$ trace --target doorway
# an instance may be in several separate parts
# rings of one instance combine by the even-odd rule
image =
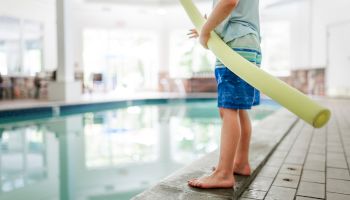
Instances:
[[[328,55],[327,78],[326,82],[327,84],[327,94],[330,96],[350,96],[350,81],[348,76],[350,73],[350,37],[346,37],[350,35],[350,21],[346,21],[348,22],[339,23],[329,26],[328,31],[329,35],[328,42]]]

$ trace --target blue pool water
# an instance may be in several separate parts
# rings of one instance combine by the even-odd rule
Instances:
[[[22,119],[9,120],[5,123],[0,124],[0,200],[105,200],[114,199],[121,200],[128,199],[148,188],[176,170],[188,164],[194,160],[216,149],[219,145],[220,129],[221,122],[218,113],[215,100],[208,101],[175,102],[171,103],[123,106],[118,108],[99,111],[98,107],[89,111],[85,109],[83,113],[75,112],[66,112],[53,117],[41,117],[29,121],[27,116]],[[262,106],[249,112],[255,123],[276,111],[279,107],[273,102],[265,101]]]

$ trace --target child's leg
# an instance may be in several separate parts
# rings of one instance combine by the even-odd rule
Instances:
[[[234,177],[232,172],[233,170],[233,164],[238,143],[240,139],[241,129],[240,125],[239,112],[238,110],[226,109],[220,109],[221,114],[223,118],[223,122],[222,126],[221,137],[220,154],[219,163],[217,169],[209,176],[202,177],[198,179],[193,179],[189,181],[189,185],[194,187],[203,188],[232,188],[235,183]]]
[[[239,116],[241,128],[241,135],[236,155],[234,163],[234,172],[241,175],[250,175],[251,171],[249,163],[249,151],[251,135],[252,130],[251,123],[249,116],[246,110],[239,110]]]
[[[233,172],[236,174],[243,175],[247,175],[247,176],[251,174],[251,171],[249,163],[249,150],[251,135],[252,128],[251,127],[251,122],[247,111],[245,110],[239,110],[239,115],[241,131],[241,136],[239,141],[237,150],[234,162],[234,168]],[[220,111],[220,115],[223,120],[223,118],[222,113]],[[213,167],[213,171],[215,171],[217,167]]]

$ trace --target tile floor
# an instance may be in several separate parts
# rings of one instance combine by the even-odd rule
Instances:
[[[323,102],[331,108],[333,115],[328,125],[321,129],[314,129],[300,120],[286,138],[285,138],[247,190],[243,194],[240,199],[243,200],[250,200],[254,199],[261,200],[313,200],[317,199],[340,200],[350,200],[350,176],[349,172],[350,158],[350,100],[328,100]]]

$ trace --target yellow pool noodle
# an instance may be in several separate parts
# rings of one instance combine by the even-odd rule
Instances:
[[[331,114],[330,110],[321,106],[310,98],[294,88],[257,67],[234,51],[213,31],[208,42],[208,47],[224,65],[241,78],[257,89],[259,90],[286,108],[311,125],[316,128],[321,128],[329,121]],[[205,20],[199,11],[193,3],[192,0],[180,0],[181,3],[198,32],[200,32]]]

